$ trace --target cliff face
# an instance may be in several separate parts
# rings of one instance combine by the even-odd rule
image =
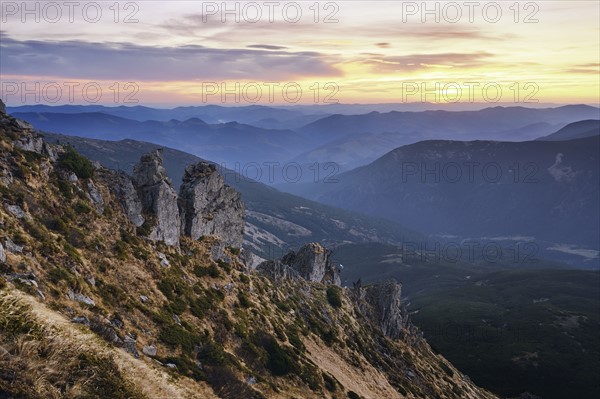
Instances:
[[[241,206],[238,195],[224,186],[211,168],[200,164],[190,167],[181,195],[177,198],[164,174],[159,153],[147,154],[140,162],[133,177],[96,166],[70,149],[45,144],[34,131],[5,114],[0,114],[0,341],[0,392],[14,398],[65,398],[70,397],[134,399],[163,397],[225,399],[444,398],[455,399],[495,397],[475,386],[443,358],[434,354],[424,340],[418,340],[402,308],[398,284],[353,289],[338,288],[339,274],[326,249],[313,242],[275,262],[262,264],[257,271],[247,269],[233,245],[241,241]],[[212,250],[216,245],[230,260],[213,261]]]
[[[230,246],[241,248],[243,242],[244,206],[239,193],[231,187],[225,185],[223,177],[217,172],[215,166],[202,162],[186,167],[179,195],[179,203],[181,214],[182,231],[196,241],[199,237],[211,235],[219,237],[221,241]]]
[[[384,335],[394,340],[399,339],[419,338],[420,334],[414,326],[409,322],[409,314],[401,300],[401,284],[392,279],[382,283],[363,287],[360,281],[354,284],[351,294],[361,314],[379,326]]]
[[[170,181],[162,164],[162,155],[160,149],[155,152],[142,156],[139,163],[134,167],[134,174],[133,181],[138,191],[143,210],[147,215],[151,215],[149,220],[151,232],[150,230],[149,238],[154,241],[162,241],[169,245],[177,246],[179,243],[180,229],[181,231],[177,198],[177,194]]]
[[[297,252],[291,251],[279,260],[265,261],[257,266],[257,271],[275,279],[301,278],[307,281],[316,282],[327,284],[341,285],[340,272],[339,268],[331,262],[331,251],[323,247],[318,243],[309,243],[300,248]]]

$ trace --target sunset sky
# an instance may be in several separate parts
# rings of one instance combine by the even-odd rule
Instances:
[[[178,1],[160,2],[121,2],[117,23],[111,1],[102,3],[102,15],[97,23],[86,22],[81,6],[73,11],[74,23],[69,23],[68,8],[62,7],[62,16],[55,24],[45,19],[53,19],[57,11],[40,9],[40,22],[36,23],[34,15],[23,15],[19,2],[2,2],[0,48],[1,96],[10,106],[43,102],[52,96],[52,86],[37,99],[32,94],[23,99],[20,92],[24,81],[32,88],[34,84],[78,82],[73,103],[85,103],[78,88],[89,82],[96,82],[104,89],[99,104],[121,104],[128,93],[141,104],[168,106],[220,103],[236,105],[234,95],[227,96],[223,102],[219,93],[206,95],[223,83],[235,90],[235,81],[248,90],[238,105],[269,104],[267,82],[276,82],[273,104],[286,104],[280,88],[287,83],[296,81],[302,89],[298,104],[322,103],[327,94],[342,103],[419,102],[423,83],[431,93],[423,99],[432,102],[457,101],[457,84],[462,95],[458,101],[469,101],[468,94],[472,89],[473,101],[483,101],[482,86],[502,87],[499,102],[512,102],[519,86],[519,103],[528,95],[542,103],[579,103],[598,104],[600,87],[600,1],[554,1],[520,2],[517,17],[513,1],[498,2],[502,14],[495,23],[496,9],[490,5],[484,14],[485,1],[473,10],[473,21],[469,21],[469,8],[457,1],[462,16],[455,22],[457,10],[443,2],[438,2],[440,21],[432,14],[422,21],[422,2],[378,1],[319,2],[319,21],[315,22],[314,2],[297,2],[286,9],[288,21],[284,20],[283,2],[274,8],[274,22],[269,21],[269,8],[259,1],[260,17],[244,2],[238,2],[240,22],[235,22],[231,13],[223,23],[221,2]],[[444,94],[433,94],[435,89],[452,82]],[[66,89],[56,103],[70,103]],[[293,23],[297,4],[302,12],[298,22]],[[256,100],[256,85],[263,87],[262,95]],[[139,22],[123,23],[127,14]],[[117,102],[114,98],[115,86],[121,94]],[[139,89],[134,93],[131,85],[123,88],[130,81]],[[90,8],[87,15],[93,17],[95,10]],[[314,97],[318,83],[320,97]],[[322,20],[330,14],[329,24]]]

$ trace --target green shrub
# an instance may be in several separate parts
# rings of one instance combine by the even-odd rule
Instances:
[[[138,227],[136,227],[136,234],[140,236],[149,236],[152,231],[153,224],[150,220],[146,219],[142,225]]]
[[[294,347],[299,350],[303,352],[305,351],[305,347],[298,334],[298,331],[294,328],[295,329],[290,329],[287,331],[287,335],[289,343]]]
[[[48,277],[51,282],[55,284],[59,283],[61,281],[66,281],[68,284],[73,285],[75,284],[75,279],[72,275],[71,273],[64,269],[57,267],[58,268],[51,269],[48,274]]]
[[[311,364],[306,364],[302,369],[300,373],[300,378],[308,385],[311,390],[316,391],[320,390],[321,386],[321,379],[319,371],[317,367]]]
[[[171,324],[160,331],[159,335],[159,339],[169,346],[175,347],[179,346],[185,352],[192,352],[194,345],[200,344],[200,337],[194,334],[189,332],[180,326],[175,324]]]
[[[230,273],[232,269],[231,264],[228,262],[227,262],[220,259],[218,261],[217,259],[217,264],[228,273]]]
[[[92,177],[94,172],[94,168],[91,162],[86,158],[78,153],[72,146],[67,146],[65,153],[62,154],[58,161],[60,166],[73,172],[78,177],[83,179]]]
[[[128,246],[124,241],[120,240],[116,242],[115,246],[115,250],[117,257],[117,259],[122,260],[126,260],[128,256]]]
[[[187,308],[187,304],[185,298],[181,297],[177,297],[175,300],[169,303],[169,307],[173,314],[181,315]]]
[[[239,255],[240,253],[240,249],[235,247],[229,246],[227,248],[231,253],[235,255]]]
[[[227,357],[223,346],[211,340],[202,345],[202,347],[197,356],[200,361],[208,364],[213,366],[218,365],[222,365],[226,363]]]
[[[339,308],[343,305],[342,304],[341,296],[339,287],[333,285],[328,287],[326,292],[327,298],[328,301],[331,306],[335,308]]]
[[[78,201],[75,206],[74,209],[76,213],[81,214],[87,214],[91,212],[92,208],[83,202],[82,201]]]
[[[13,235],[12,241],[13,240],[15,244],[20,245],[25,245],[27,242],[23,234],[22,233],[17,231]]]
[[[73,190],[71,184],[65,180],[59,179],[56,183],[57,187],[62,195],[65,199],[69,200],[73,199],[74,195],[73,194]]]
[[[239,291],[237,296],[240,306],[244,308],[248,308],[252,306],[252,303],[248,297],[244,292],[240,291]]]
[[[83,264],[82,260],[79,254],[75,248],[68,242],[64,242],[63,244],[63,248],[66,254],[71,258],[81,264]]]
[[[266,351],[268,356],[268,360],[266,365],[269,371],[275,376],[283,376],[291,373],[296,370],[296,364],[291,354],[279,345],[273,337],[268,336],[263,339],[263,347]]]
[[[48,218],[43,221],[44,225],[49,229],[59,233],[64,234],[68,232],[68,227],[66,222],[61,218],[57,216],[53,216]]]
[[[192,361],[186,357],[168,357],[166,358],[158,358],[158,360],[163,363],[170,363],[175,364],[179,373],[185,375],[194,379],[200,381],[206,380],[206,376],[202,370]]]
[[[324,384],[326,389],[331,392],[335,392],[337,389],[337,380],[332,376],[327,373],[323,372],[322,376],[323,378]]]
[[[205,291],[203,296],[200,292],[190,303],[190,312],[195,316],[201,319],[205,317],[208,313],[208,312],[216,307],[215,304],[224,300],[224,295],[220,290],[209,289]]]

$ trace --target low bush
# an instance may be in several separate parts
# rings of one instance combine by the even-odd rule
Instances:
[[[94,168],[91,162],[86,158],[80,154],[72,147],[68,146],[66,149],[65,153],[62,154],[58,161],[60,166],[75,173],[76,176],[83,179],[92,177],[94,172]]]

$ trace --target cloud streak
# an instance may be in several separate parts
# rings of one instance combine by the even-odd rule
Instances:
[[[389,56],[375,57],[358,61],[359,63],[370,66],[374,72],[402,72],[415,71],[432,68],[467,68],[480,66],[489,61],[494,55],[486,52],[477,52],[475,53],[450,53],[428,54],[412,54],[404,56]]]
[[[307,51],[297,52],[286,51],[280,46],[257,45],[249,49],[223,49],[211,48],[198,45],[186,45],[174,47],[156,46],[142,46],[130,43],[93,43],[75,40],[67,41],[46,41],[32,40],[20,41],[4,36],[1,45],[2,56],[0,60],[0,67],[5,75],[51,76],[80,79],[150,81],[189,81],[226,79],[253,80],[289,80],[297,77],[318,76],[337,76],[341,72],[331,66],[333,59],[320,53]]]

